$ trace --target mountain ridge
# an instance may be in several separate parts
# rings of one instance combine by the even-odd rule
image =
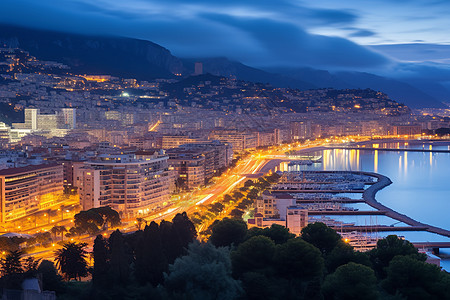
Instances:
[[[447,107],[425,90],[425,89],[439,97],[445,97],[446,93],[450,91],[442,86],[437,86],[433,81],[425,85],[422,80],[411,83],[363,72],[354,72],[344,71],[332,73],[326,70],[320,70],[312,68],[282,68],[258,69],[223,57],[203,58],[179,58],[175,56],[166,48],[150,41],[124,37],[86,35],[54,31],[32,29],[10,25],[0,24],[0,45],[22,48],[40,59],[57,61],[69,65],[73,73],[100,75],[106,74],[126,78],[135,78],[141,80],[148,80],[158,78],[178,78],[176,74],[188,75],[194,73],[194,63],[200,60],[203,64],[203,70],[214,75],[225,76],[234,76],[238,79],[253,82],[269,83],[276,87],[284,87],[297,88],[303,90],[321,88],[369,88],[387,93],[392,98],[413,108],[431,107],[440,108]],[[422,89],[413,85],[423,86]]]

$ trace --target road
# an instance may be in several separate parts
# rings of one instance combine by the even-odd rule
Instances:
[[[247,179],[251,177],[258,177],[264,175],[279,164],[274,160],[274,156],[278,155],[282,155],[288,151],[294,150],[296,151],[303,150],[307,151],[314,150],[315,147],[321,147],[328,144],[330,140],[320,140],[312,142],[308,142],[304,144],[297,144],[272,147],[267,150],[262,150],[256,151],[240,161],[237,164],[234,168],[226,172],[216,179],[209,185],[203,188],[181,195],[178,199],[171,202],[161,211],[152,214],[144,218],[148,222],[166,220],[170,220],[177,214],[185,211],[188,215],[192,214],[202,206],[206,206],[221,198],[225,195],[231,192],[237,187],[244,184]],[[29,255],[44,259],[52,259],[55,250],[61,247],[57,243],[49,249],[39,250]],[[126,221],[120,230],[123,232],[132,232],[137,230],[136,221]],[[72,239],[77,242],[84,242],[88,243],[88,247],[92,247],[93,243],[94,237],[85,236]],[[104,233],[107,235],[112,231]]]

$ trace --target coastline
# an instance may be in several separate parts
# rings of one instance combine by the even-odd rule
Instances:
[[[388,186],[393,183],[388,177],[377,173],[371,172],[356,171],[355,173],[363,174],[371,176],[376,178],[379,180],[374,184],[372,185],[363,192],[363,199],[365,203],[378,210],[385,211],[385,215],[391,218],[395,219],[411,226],[422,227],[426,227],[426,231],[448,237],[450,237],[450,231],[439,227],[434,226],[419,222],[386,206],[377,201],[375,197],[376,193],[380,190]]]

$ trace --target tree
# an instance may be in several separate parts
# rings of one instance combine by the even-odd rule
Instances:
[[[57,293],[62,291],[63,288],[62,283],[62,277],[58,274],[53,262],[46,260],[42,260],[39,265],[37,269],[37,273],[42,275],[42,289],[45,290],[56,291]]]
[[[187,248],[188,244],[192,242],[197,236],[197,233],[194,225],[190,220],[185,212],[182,213],[178,213],[172,220],[173,228],[175,231],[180,241],[181,245],[181,249],[180,254],[186,251],[183,249]]]
[[[227,246],[231,246],[233,244],[236,246],[240,244],[244,239],[247,233],[247,224],[242,220],[238,220],[234,219],[224,218],[223,220],[215,222],[212,227],[212,233],[209,239],[209,241],[217,247]]]
[[[339,234],[334,230],[323,223],[319,222],[314,222],[316,223],[309,224],[304,228],[302,229],[301,236],[306,242],[310,243],[319,249],[323,255],[328,255],[338,243],[341,238]]]
[[[390,235],[385,238],[377,241],[377,247],[373,249],[369,252],[369,256],[373,264],[375,272],[381,277],[385,277],[386,273],[385,269],[393,258],[398,255],[413,255],[416,259],[424,261],[426,260],[426,256],[423,254],[419,254],[417,249],[409,241],[399,238],[395,235]]]
[[[245,187],[249,188],[250,187],[254,186],[254,185],[253,181],[249,179],[250,180],[245,181],[244,186]]]
[[[442,272],[438,266],[426,263],[417,259],[413,256],[395,256],[390,262],[387,271],[387,278],[382,282],[382,286],[391,294],[399,294],[408,299],[450,299],[450,276],[447,272]]]
[[[224,201],[228,203],[232,201],[233,201],[233,197],[231,195],[227,194],[225,195],[224,196]]]
[[[264,236],[255,236],[240,244],[236,251],[232,252],[231,256],[233,265],[233,272],[238,276],[246,272],[258,272],[262,274],[269,274],[273,273],[273,256],[275,252],[275,244],[271,239]]]
[[[252,200],[254,200],[258,197],[258,193],[259,193],[257,189],[256,188],[252,188],[247,195],[247,199],[248,198]]]
[[[320,252],[317,248],[310,244],[299,238],[291,239],[284,243],[277,245],[274,255],[274,264],[279,275],[286,278],[298,278],[304,280],[318,279],[322,276],[324,264],[324,262]]]
[[[232,217],[234,219],[242,219],[242,217],[244,213],[245,212],[239,209],[233,209],[230,213],[230,217]]]
[[[144,284],[148,282],[155,286],[163,282],[163,273],[168,271],[168,265],[166,256],[164,255],[162,242],[160,229],[157,223],[151,222],[149,226],[146,227],[138,242],[138,246],[136,250],[136,269],[135,273],[136,277],[141,284]]]
[[[65,232],[66,234],[67,230],[65,226],[55,226],[53,227],[52,227],[50,231],[54,234],[55,240],[57,235],[57,234],[61,234],[61,240],[63,240],[64,234]]]
[[[93,284],[96,286],[105,286],[107,283],[109,267],[109,257],[107,240],[102,237],[102,235],[98,235],[95,239],[93,249],[94,267],[92,277]]]
[[[5,257],[1,259],[0,268],[1,274],[4,276],[9,276],[15,274],[19,274],[23,272],[24,271],[22,266],[21,259],[23,253],[21,251],[17,250],[12,250],[14,251],[9,252]]]
[[[339,266],[344,265],[350,262],[352,262],[364,265],[371,267],[372,265],[370,261],[369,257],[366,253],[355,251],[352,246],[341,241],[340,241],[334,249],[328,254],[326,258],[325,263],[328,273],[333,273]]]
[[[106,205],[105,207],[93,208],[86,211],[82,211],[74,216],[75,227],[81,228],[84,232],[88,232],[89,234],[93,234],[97,233],[101,229],[105,229],[109,226],[113,228],[121,224],[119,213]]]
[[[35,259],[34,257],[30,256],[29,256],[24,259],[22,264],[23,266],[23,270],[25,274],[26,277],[31,277],[35,276],[40,260],[41,259]]]
[[[141,218],[136,218],[136,223],[138,230],[141,230],[143,224],[145,223],[145,225],[147,225],[147,221],[145,219]]]
[[[121,221],[119,213],[110,207],[108,206],[102,206],[104,207],[100,207],[91,209],[92,210],[101,216],[103,220],[103,224],[101,226],[102,228],[106,227],[106,230],[109,224],[109,227],[116,227],[120,225]]]
[[[248,239],[254,236],[262,235],[271,238],[275,243],[276,244],[282,244],[286,242],[290,239],[295,238],[295,235],[289,232],[289,231],[286,227],[276,224],[272,224],[271,227],[267,228],[262,228],[254,227],[252,228],[248,231],[246,239]]]
[[[187,255],[176,259],[173,265],[169,265],[169,275],[165,275],[165,286],[173,298],[202,299],[209,299],[213,300],[218,299],[236,299],[242,291],[239,281],[233,279],[231,275],[232,271],[229,250],[225,248],[216,248],[211,244],[201,244],[198,242],[190,243]]]
[[[118,229],[112,233],[109,238],[109,249],[110,267],[111,283],[116,284],[125,284],[129,281],[130,272],[129,257],[126,248],[125,241],[121,232]]]
[[[360,299],[378,299],[378,294],[376,288],[376,278],[373,270],[366,266],[351,262],[338,268],[333,274],[327,276],[324,282],[322,290],[325,297],[325,299],[341,299],[345,300]]]
[[[161,239],[163,248],[163,253],[164,251],[168,264],[172,264],[175,260],[183,251],[183,247],[173,227],[173,223],[168,221],[162,220],[159,227],[161,235]]]
[[[87,245],[86,243],[78,243],[69,242],[64,245],[62,249],[58,249],[55,253],[55,259],[57,263],[57,266],[64,275],[65,279],[68,280],[74,279],[79,280],[87,275],[87,264],[86,259],[87,253],[85,249]]]
[[[219,213],[224,209],[224,205],[219,202],[216,202],[211,204],[210,203],[209,208],[210,210],[215,213]]]
[[[233,198],[237,201],[243,198],[244,196],[244,194],[238,191],[237,191],[233,193]]]

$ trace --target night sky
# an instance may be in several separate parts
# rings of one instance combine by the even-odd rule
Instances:
[[[167,48],[175,55],[182,57],[204,57],[223,56],[255,66],[311,66],[332,69],[349,69],[388,70],[394,66],[398,69],[399,63],[416,62],[448,63],[450,46],[435,46],[449,44],[448,28],[450,28],[450,1],[418,0],[342,0],[299,1],[277,0],[231,0],[227,1],[207,0],[123,0],[0,0],[0,20],[4,23],[28,26],[38,28],[93,34],[119,35],[150,40]],[[404,45],[396,47],[369,47],[376,45],[421,43],[425,45]]]

